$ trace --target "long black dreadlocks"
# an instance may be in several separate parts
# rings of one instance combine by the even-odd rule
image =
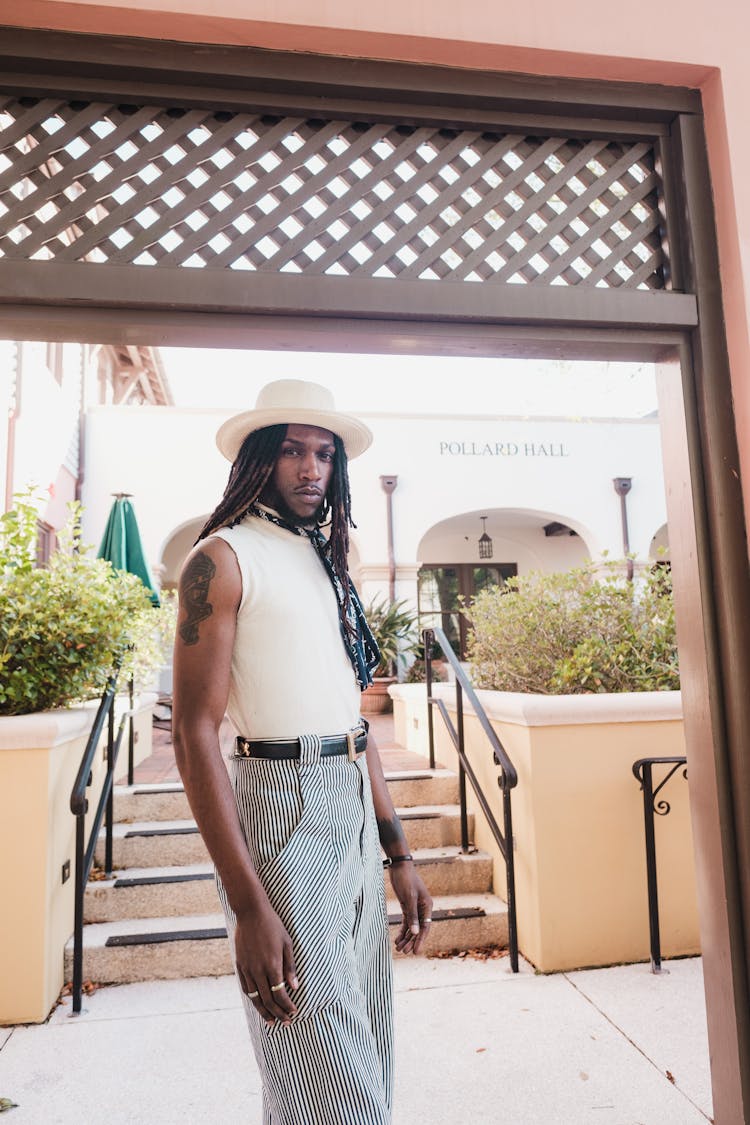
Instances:
[[[271,476],[288,428],[282,424],[262,428],[252,432],[246,437],[232,466],[223,497],[200,531],[196,544],[222,527],[232,527],[243,519],[252,505],[256,503]],[[344,591],[346,611],[350,601],[347,562],[349,546],[349,528],[356,527],[351,516],[351,500],[347,458],[343,443],[338,435],[334,435],[335,454],[333,472],[322,506],[320,525],[330,520],[330,532],[328,541],[331,563]]]
[[[286,424],[270,426],[251,432],[245,439],[232,465],[223,497],[201,530],[196,543],[223,527],[232,527],[242,520],[250,507],[258,498],[270,478],[286,433]]]

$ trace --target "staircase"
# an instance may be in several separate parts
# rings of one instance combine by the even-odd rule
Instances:
[[[189,809],[182,785],[172,781],[115,787],[114,878],[90,882],[86,890],[83,978],[105,983],[229,974],[233,969],[209,857]],[[507,944],[506,905],[492,894],[492,861],[486,853],[461,854],[457,776],[445,769],[385,771],[387,782],[419,871],[434,899],[433,922],[425,952],[431,954]],[[401,908],[389,899],[388,908],[392,935],[397,932]],[[66,948],[65,979],[72,976],[72,940]],[[96,854],[96,864],[103,864],[103,837]]]

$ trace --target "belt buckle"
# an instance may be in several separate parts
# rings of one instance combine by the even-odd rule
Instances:
[[[360,753],[356,750],[356,738],[365,732],[361,726],[346,732],[347,750],[347,754],[349,762],[355,762]]]
[[[250,739],[245,738],[241,736],[237,736],[235,743],[235,752],[234,756],[240,758],[247,758],[251,757]]]

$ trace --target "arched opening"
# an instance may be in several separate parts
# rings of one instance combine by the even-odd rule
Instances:
[[[171,532],[165,541],[160,557],[161,571],[161,583],[162,589],[169,590],[177,588],[179,577],[183,564],[208,516],[207,512],[206,514],[183,524]]]
[[[582,564],[592,556],[587,543],[592,537],[590,532],[565,516],[548,512],[507,509],[491,509],[461,513],[435,524],[423,537],[418,547],[418,608],[420,629],[437,626],[443,630],[462,659],[466,657],[467,621],[460,609],[487,586],[502,586],[510,577],[538,570],[549,572],[566,570]]]
[[[670,551],[668,525],[664,523],[654,534],[651,540],[649,548],[649,560],[656,563],[670,564]]]

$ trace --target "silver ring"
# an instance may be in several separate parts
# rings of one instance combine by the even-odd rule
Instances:
[[[259,995],[259,991],[255,991],[247,994],[249,999],[254,999],[258,997]]]
[[[285,987],[285,982],[282,982],[276,985],[270,987],[270,992],[275,992],[279,991]]]
[[[432,923],[432,919],[431,917],[427,917],[422,920],[423,924]]]

